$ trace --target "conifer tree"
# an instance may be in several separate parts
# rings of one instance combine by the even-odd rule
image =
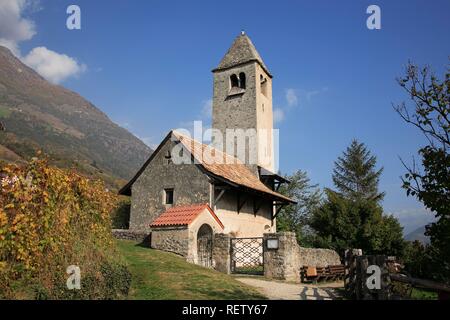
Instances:
[[[385,193],[380,193],[378,190],[379,179],[383,169],[376,170],[376,157],[370,153],[364,143],[360,143],[356,140],[353,140],[350,146],[344,151],[343,156],[339,157],[335,164],[332,177],[335,185],[338,190],[345,198],[353,200],[372,200],[379,201],[383,199]]]

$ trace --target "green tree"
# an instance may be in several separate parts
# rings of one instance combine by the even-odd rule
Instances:
[[[312,184],[306,172],[299,170],[290,175],[286,175],[285,178],[291,183],[282,185],[279,190],[280,193],[289,197],[297,202],[297,204],[292,204],[282,208],[277,218],[277,229],[280,231],[291,231],[296,232],[297,238],[299,242],[302,246],[311,246],[311,232],[307,225],[312,211],[316,209],[320,203],[321,199],[321,193],[317,184]]]
[[[333,181],[337,189],[347,198],[356,200],[361,199],[374,200],[379,201],[384,197],[384,193],[379,193],[378,188],[379,178],[384,168],[375,171],[376,161],[376,157],[370,153],[364,143],[360,143],[355,139],[343,154],[335,163],[335,167],[333,171]]]
[[[326,199],[319,208],[314,211],[309,221],[310,225],[315,232],[314,245],[322,247],[331,248],[343,254],[345,249],[352,248],[361,248],[367,254],[377,254],[402,255],[404,244],[402,233],[402,228],[395,217],[383,215],[383,209],[379,203],[385,194],[378,191],[378,184],[382,169],[376,170],[376,157],[372,155],[365,145],[354,140],[344,153],[335,163],[333,174],[333,180],[338,190],[325,189]]]
[[[310,225],[315,232],[314,245],[321,247],[330,248],[335,250],[342,255],[347,248],[361,248],[365,254],[386,254],[390,255],[401,256],[405,245],[402,234],[402,228],[397,219],[390,215],[383,215],[383,211],[380,205],[375,202],[364,199],[356,200],[348,199],[340,194],[329,189],[326,189],[327,200],[312,215],[310,221]]]
[[[448,66],[444,81],[440,80],[433,74],[428,66],[420,68],[416,65],[409,63],[406,69],[405,76],[396,80],[407,93],[413,103],[409,104],[403,103],[393,107],[403,120],[419,129],[427,139],[428,144],[419,150],[419,155],[421,159],[421,167],[415,165],[415,160],[410,167],[402,161],[407,171],[402,179],[404,188],[408,195],[415,197],[434,213],[437,221],[427,226],[426,235],[430,236],[431,247],[427,249],[431,254],[434,271],[430,276],[435,279],[450,283],[450,156],[449,152],[450,144],[450,70]]]
[[[375,252],[379,254],[384,254],[393,255],[399,257],[403,257],[405,248],[406,246],[406,242],[403,237],[403,228],[399,222],[397,218],[392,215],[382,215],[382,222],[379,226],[379,231],[377,230],[376,234],[379,238],[379,245]]]
[[[417,240],[413,242],[407,242],[404,257],[405,271],[414,277],[421,278],[426,278],[433,273],[432,268],[431,259],[429,250],[429,246],[426,246]]]

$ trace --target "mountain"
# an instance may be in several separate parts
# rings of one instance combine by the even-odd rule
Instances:
[[[423,226],[416,229],[405,236],[405,240],[409,241],[413,241],[417,240],[424,244],[429,244],[430,242],[430,241],[429,237],[425,236],[425,226]]]
[[[108,183],[118,187],[123,181],[132,177],[153,151],[132,134],[111,121],[105,114],[88,101],[76,93],[65,88],[48,82],[32,69],[25,65],[10,52],[7,48],[0,46],[0,159],[7,161],[23,161],[35,156],[37,151],[41,150],[48,155],[52,163],[61,167],[75,167],[83,173],[103,178]]]

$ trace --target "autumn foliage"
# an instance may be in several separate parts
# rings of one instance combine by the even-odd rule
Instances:
[[[110,213],[117,201],[114,194],[105,188],[103,182],[90,180],[71,171],[48,166],[47,161],[34,158],[26,166],[6,165],[0,169],[1,188],[0,199],[0,298],[37,298],[64,299],[68,298],[93,299],[116,298],[126,294],[129,286],[130,279],[128,271],[115,258],[111,227]],[[68,276],[65,271],[69,265],[79,266],[81,271],[81,290],[67,290],[66,283]]]

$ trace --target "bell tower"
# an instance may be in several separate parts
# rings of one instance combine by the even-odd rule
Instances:
[[[274,166],[273,135],[272,86],[272,76],[250,39],[245,33],[241,32],[219,64],[213,71],[214,82],[212,114],[212,128],[221,132],[223,139],[223,150],[228,153],[237,157],[243,162],[257,175],[258,166],[273,172]],[[217,148],[222,146],[216,142],[212,142]],[[242,142],[246,147],[242,150]]]

